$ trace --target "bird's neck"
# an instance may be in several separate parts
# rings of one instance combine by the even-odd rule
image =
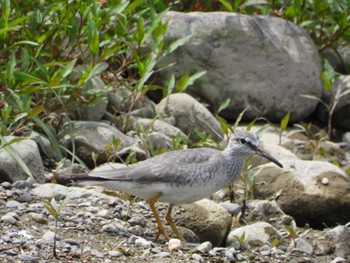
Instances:
[[[232,181],[240,177],[243,171],[246,162],[248,158],[249,157],[244,156],[239,150],[239,149],[227,147],[222,153],[223,153],[223,155],[227,161],[227,175]]]

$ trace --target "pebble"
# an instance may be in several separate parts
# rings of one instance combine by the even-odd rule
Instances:
[[[102,226],[101,230],[110,233],[112,233],[119,236],[127,236],[129,235],[128,232],[122,224],[118,222],[113,222]]]
[[[15,182],[12,185],[13,188],[19,189],[32,188],[33,186],[34,185],[26,181],[20,180]]]
[[[162,259],[170,257],[172,255],[168,252],[162,251],[163,252],[159,252],[158,255],[159,259]]]
[[[17,223],[18,218],[17,214],[13,212],[10,212],[1,217],[0,221],[4,223],[10,224],[12,225],[16,225]]]
[[[211,242],[207,241],[208,242],[204,242],[197,246],[195,250],[200,252],[203,253],[210,253],[208,252],[212,249],[212,245]]]
[[[321,182],[322,182],[323,185],[328,185],[329,183],[329,179],[327,177],[323,177]]]
[[[195,262],[199,262],[200,263],[204,262],[204,260],[202,256],[198,254],[194,253],[193,252],[192,257]]]
[[[183,245],[181,241],[181,240],[175,238],[171,238],[168,242],[168,247],[171,253],[173,251],[177,251],[181,249],[182,249]]]
[[[31,194],[29,192],[25,191],[24,191],[20,193],[18,200],[19,202],[23,202],[27,203],[31,202],[33,198]]]
[[[31,212],[29,213],[28,214],[28,215],[31,219],[37,223],[45,225],[48,224],[48,220],[46,218],[39,214],[37,213]]]
[[[137,247],[150,248],[152,247],[152,243],[141,237],[139,237],[135,240],[135,244]]]
[[[109,251],[108,250],[108,255],[112,256],[113,257],[119,257],[123,256],[123,253],[119,251],[113,250]]]
[[[241,207],[240,205],[235,203],[231,203],[230,201],[225,201],[227,202],[221,202],[220,205],[221,206],[226,209],[231,216],[233,216],[239,214],[241,211]]]
[[[31,255],[25,254],[20,254],[18,258],[23,261],[28,262],[32,261],[36,261],[39,260]]]
[[[6,202],[6,207],[9,208],[14,209],[20,206],[20,203],[18,201],[14,200],[10,200]]]
[[[4,181],[6,182],[2,182],[0,185],[5,189],[11,189],[12,188],[12,184],[10,182]]]
[[[340,257],[337,257],[330,262],[331,263],[345,263],[346,262],[344,258]]]

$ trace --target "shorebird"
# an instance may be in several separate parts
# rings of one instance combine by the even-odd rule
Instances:
[[[102,186],[107,189],[115,191],[121,191],[140,198],[146,200],[152,210],[158,226],[157,239],[161,233],[168,241],[170,238],[162,223],[155,206],[156,201],[170,203],[165,219],[175,234],[181,241],[185,240],[174,224],[171,214],[174,204],[190,203],[204,198],[226,186],[230,185],[241,176],[245,163],[254,153],[262,156],[273,162],[280,167],[283,167],[280,162],[259,147],[259,140],[256,134],[245,130],[241,130],[232,135],[226,148],[222,151],[210,148],[204,148],[188,149],[168,152],[140,162],[125,167],[107,171],[93,172],[85,174],[74,174],[70,175],[72,180],[79,180],[81,184],[87,185]]]

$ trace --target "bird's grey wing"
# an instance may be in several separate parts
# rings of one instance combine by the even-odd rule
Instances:
[[[225,164],[226,161],[220,151],[208,148],[202,149],[193,149],[169,152],[163,154],[129,166],[105,171],[91,172],[88,174],[77,176],[72,179],[83,180],[100,180],[132,181],[144,184],[156,182],[160,183],[164,182],[165,183],[188,184],[197,181],[204,183],[212,179],[213,174],[219,172],[225,172],[226,167]]]
[[[159,182],[181,184],[189,184],[197,181],[200,182],[205,183],[213,177],[216,172],[226,172],[225,158],[223,156],[220,151],[213,149],[206,148],[204,149],[194,149],[170,152],[160,155],[142,162],[136,165],[126,173],[126,177],[130,180],[140,183],[145,183]]]

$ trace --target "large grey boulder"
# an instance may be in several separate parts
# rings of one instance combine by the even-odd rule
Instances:
[[[272,121],[280,121],[287,112],[291,112],[291,121],[297,121],[303,119],[312,113],[317,105],[317,101],[311,100],[300,96],[304,94],[321,97],[323,88],[320,76],[320,60],[317,49],[309,36],[301,29],[297,25],[279,18],[268,16],[247,16],[235,13],[217,12],[206,13],[196,12],[191,13],[169,12],[164,17],[164,21],[169,21],[166,37],[167,44],[185,37],[189,37],[188,42],[162,60],[160,67],[174,63],[173,67],[159,72],[160,79],[166,81],[173,73],[178,78],[186,74],[193,74],[200,71],[207,70],[206,74],[198,80],[187,91],[204,99],[217,107],[221,103],[230,97],[231,102],[227,109],[221,113],[226,119],[234,120],[245,108],[249,110],[244,114],[244,119],[251,119],[261,115]]]
[[[299,225],[303,225],[307,223],[312,227],[320,228],[340,223],[348,223],[350,216],[350,181],[342,170],[331,163],[318,161],[288,160],[283,161],[284,168],[276,168],[270,164],[266,164],[257,168],[255,180],[256,186],[254,189],[254,196],[257,198],[266,199],[274,197],[281,208],[285,213],[291,215]]]
[[[19,141],[12,144],[10,146],[17,155],[27,166],[31,172],[34,180],[40,183],[45,182],[44,169],[43,163],[40,154],[39,149],[35,141],[31,139],[27,139],[25,140]],[[27,175],[18,162],[4,149],[0,149],[0,182],[8,181],[12,183],[20,180],[24,180],[28,179],[29,175]],[[9,136],[5,137],[6,142],[9,142],[17,137]]]
[[[201,138],[195,133],[197,128],[200,132],[204,132],[214,140],[214,141],[219,142],[223,139],[223,134],[221,130],[220,124],[215,118],[209,111],[209,110],[196,100],[188,94],[182,93],[176,93],[169,96],[163,99],[156,107],[157,112],[163,120],[169,123],[178,128],[187,135],[189,135],[191,140],[197,141]]]

